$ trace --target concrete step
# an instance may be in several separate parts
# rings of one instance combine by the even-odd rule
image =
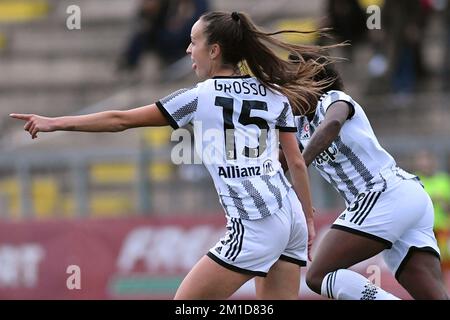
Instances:
[[[109,86],[119,85],[124,82],[128,82],[133,79],[124,74],[117,73],[116,64],[117,60],[114,56],[102,59],[95,57],[71,57],[59,56],[49,58],[45,60],[33,57],[27,58],[19,58],[11,57],[0,60],[0,92],[27,90],[34,91],[44,89],[58,88],[62,89],[66,88],[75,88],[91,86],[103,88]],[[160,78],[161,70],[159,60],[154,56],[150,55],[146,55],[143,59],[139,69],[135,75],[136,80],[143,81],[151,81]]]
[[[43,25],[34,26],[28,25],[9,29],[5,33],[6,40],[7,54],[19,57],[39,57],[43,59],[60,55],[65,56],[78,56],[97,57],[101,59],[118,56],[123,49],[128,40],[131,33],[131,25],[126,22],[118,24],[113,24],[107,23],[100,25],[88,24],[81,30],[68,30],[65,26]]]
[[[0,118],[13,112],[18,113],[42,113],[50,116],[59,115],[63,113],[72,112],[80,107],[94,103],[114,93],[114,88],[100,90],[97,88],[93,90],[89,90],[86,88],[79,88],[77,91],[72,88],[67,88],[64,90],[45,90],[33,92],[26,91],[18,92],[8,92],[0,94]]]
[[[68,30],[66,24],[67,15],[65,11],[70,2],[64,1],[52,2],[52,14],[48,19],[22,24],[5,27],[8,44],[8,52],[20,55],[29,56],[37,55],[45,57],[62,54],[67,55],[116,55],[122,50],[132,31],[136,5],[131,1],[100,0],[90,1],[77,1],[77,4],[81,10],[81,30]],[[300,6],[298,1],[284,0],[276,2],[265,0],[230,1],[216,0],[211,2],[211,8],[219,10],[234,10],[247,12],[256,20],[271,20],[277,16],[281,17],[304,16],[320,12],[320,2],[306,2],[310,4]]]
[[[144,105],[150,104],[180,88],[191,86],[194,82],[192,78],[188,78],[181,81],[173,82],[169,84],[161,84],[155,83],[151,84],[145,83],[129,88],[119,88],[100,97],[99,93],[97,97],[95,92],[89,97],[95,100],[78,106],[78,101],[66,97],[64,91],[59,95],[53,94],[51,98],[46,97],[46,94],[41,95],[24,95],[22,102],[16,97],[17,108],[7,110],[7,105],[5,101],[8,97],[4,98],[0,95],[0,148],[15,149],[20,149],[32,147],[42,151],[43,147],[51,149],[56,146],[71,149],[73,145],[80,145],[93,147],[98,146],[106,147],[115,145],[118,146],[117,135],[105,134],[100,134],[102,143],[98,144],[93,140],[88,139],[80,142],[80,137],[90,137],[88,136],[65,132],[60,132],[49,134],[43,134],[42,139],[38,139],[36,144],[23,132],[22,125],[13,119],[8,118],[8,114],[12,112],[21,113],[37,113],[48,116],[59,116],[77,114],[83,114],[115,109],[127,109]],[[126,138],[121,145],[127,146]],[[42,110],[38,110],[37,104]],[[32,103],[36,100],[36,104]]]
[[[103,20],[121,20],[133,17],[140,2],[140,0],[84,0],[79,0],[75,1],[69,0],[50,0],[51,8],[52,8],[50,18],[55,21],[65,22],[70,15],[67,11],[68,7],[72,5],[77,5],[80,9],[82,26],[84,22]]]
[[[0,87],[7,87],[25,85],[41,85],[56,84],[60,85],[65,84],[81,83],[85,81],[92,83],[114,83],[114,78],[113,61],[101,60],[95,58],[91,59],[85,59],[58,57],[53,59],[43,60],[39,58],[21,59],[12,58],[0,60],[0,68],[1,72],[0,81]]]
[[[323,11],[325,0],[311,1],[285,0],[272,1],[274,0],[248,0],[244,1],[240,0],[211,0],[210,2],[213,9],[217,10],[232,11],[242,11],[248,13],[255,22],[262,23],[275,18],[306,17],[319,17]]]
[[[78,0],[75,2],[71,0],[49,0],[50,6],[50,11],[47,18],[44,20],[52,23],[60,23],[63,27],[70,14],[66,11],[70,5],[77,5],[80,9],[81,15],[82,29],[84,23],[104,21],[116,21],[132,19],[135,16],[141,0]],[[243,11],[248,13],[256,20],[263,20],[270,16],[277,15],[285,17],[318,16],[321,14],[325,0],[313,1],[283,0],[276,1],[270,0],[210,0],[210,6],[212,10],[239,11]]]
[[[448,108],[448,103],[449,95],[439,91],[433,92],[417,94],[409,97],[394,95],[385,95],[381,97],[366,97],[361,99],[364,103],[362,105],[376,133],[395,136],[404,134],[405,132],[418,135],[430,135],[435,134],[443,136],[450,136],[450,111]],[[426,113],[423,109],[426,108]]]
[[[49,3],[45,0],[36,0],[32,1],[24,0],[8,0],[0,2],[0,22],[5,24],[10,23],[21,23],[37,19],[41,19],[47,15],[49,10]]]

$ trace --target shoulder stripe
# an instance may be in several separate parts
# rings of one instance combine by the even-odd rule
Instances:
[[[190,114],[195,112],[197,110],[198,98],[194,99],[194,100],[183,106],[173,113],[173,117],[176,121],[180,121],[183,118]]]
[[[176,91],[161,99],[160,100],[161,103],[164,104],[168,103],[170,101],[176,97],[188,91],[190,89],[184,88]]]
[[[287,119],[287,115],[289,111],[290,107],[288,103],[284,102],[284,106],[282,111],[278,117],[276,121],[276,126],[281,127],[288,127]]]
[[[331,92],[329,96],[330,96],[331,99],[329,104],[327,105],[330,105],[339,100],[341,100],[341,95],[337,92]]]

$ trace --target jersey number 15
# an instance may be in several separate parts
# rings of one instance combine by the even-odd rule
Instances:
[[[267,144],[267,138],[269,126],[266,120],[260,117],[252,117],[250,114],[252,109],[268,111],[266,102],[254,100],[243,100],[242,103],[241,113],[239,117],[238,122],[245,126],[252,124],[258,126],[261,131],[258,141],[260,142],[257,147],[252,148],[245,146],[241,154],[248,158],[258,158],[266,150]],[[235,131],[235,127],[233,121],[234,99],[226,97],[216,97],[215,101],[215,105],[223,108],[224,133],[226,153],[227,160],[236,160]]]

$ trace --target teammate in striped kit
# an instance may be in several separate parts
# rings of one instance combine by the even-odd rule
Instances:
[[[432,203],[417,177],[399,168],[393,158],[379,143],[361,106],[348,95],[342,92],[343,87],[340,77],[331,65],[327,65],[316,77],[317,81],[328,79],[334,79],[323,92],[314,109],[306,116],[296,116],[297,138],[307,166],[312,164],[319,172],[341,195],[345,201],[347,208],[336,220],[320,244],[306,276],[306,282],[311,289],[325,297],[337,299],[396,299],[396,297],[373,285],[363,276],[346,268],[382,252],[386,263],[402,286],[416,299],[448,299],[440,268],[440,254],[433,231],[434,212]],[[312,56],[303,55],[307,61]]]
[[[222,205],[226,213],[228,233],[194,267],[183,281],[176,294],[175,299],[226,299],[243,284],[257,275],[256,289],[258,298],[298,299],[300,276],[300,266],[304,266],[308,257],[308,250],[314,236],[313,212],[306,167],[298,147],[295,135],[296,129],[289,97],[294,107],[300,101],[319,92],[321,88],[312,78],[323,67],[316,63],[299,66],[278,57],[266,44],[300,54],[305,52],[320,53],[320,47],[291,46],[276,39],[271,35],[258,30],[247,15],[240,13],[211,12],[204,15],[194,24],[187,53],[191,55],[195,72],[203,81],[191,88],[179,90],[151,105],[125,111],[111,111],[72,117],[48,118],[35,115],[14,114],[10,116],[26,121],[25,128],[35,139],[39,131],[49,132],[59,130],[86,131],[119,131],[134,127],[171,125],[176,128],[193,123],[196,147],[213,179]],[[292,178],[293,188],[285,177],[278,159],[278,140],[285,151]],[[242,75],[239,66],[244,60],[255,77]]]

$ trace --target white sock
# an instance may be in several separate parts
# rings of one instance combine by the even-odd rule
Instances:
[[[400,300],[397,297],[372,284],[368,279],[356,272],[345,269],[341,269],[328,273],[323,279],[321,287],[321,295],[328,298],[343,300]]]

